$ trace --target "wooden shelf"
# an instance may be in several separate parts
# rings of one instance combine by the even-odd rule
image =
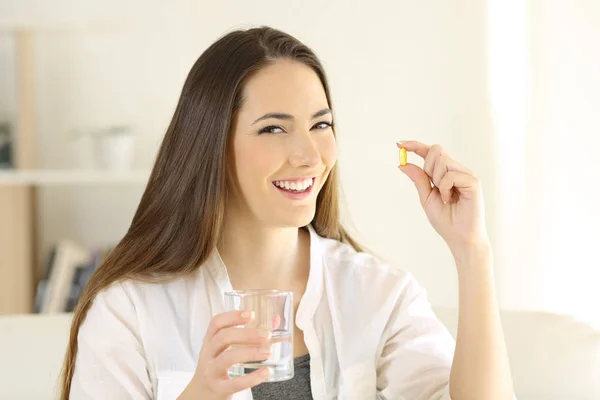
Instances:
[[[86,185],[138,184],[145,185],[151,172],[142,170],[138,171],[118,172],[99,170],[6,170],[4,171],[0,170],[0,187],[5,186],[53,186]]]
[[[122,2],[111,2],[115,5],[107,11],[104,2],[91,3],[78,0],[59,0],[51,2],[29,1],[16,1],[10,6],[0,5],[0,34],[9,33],[15,38],[17,110],[15,143],[18,143],[13,155],[15,170],[0,170],[0,314],[31,313],[38,277],[39,258],[36,252],[39,224],[38,218],[37,191],[42,187],[78,187],[90,185],[145,185],[151,172],[144,170],[140,171],[122,172],[99,170],[49,170],[40,168],[37,162],[38,151],[36,98],[35,47],[36,36],[45,31],[70,30],[83,32],[91,29],[104,32],[128,31],[134,21],[129,19],[134,9],[122,6]]]

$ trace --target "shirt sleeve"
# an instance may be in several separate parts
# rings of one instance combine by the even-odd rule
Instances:
[[[402,288],[384,335],[385,342],[381,356],[377,364],[377,386],[380,398],[387,400],[409,399],[414,400],[451,400],[449,392],[449,378],[455,347],[454,339],[446,328],[435,315],[427,298],[425,290],[409,275],[408,283]]]
[[[134,304],[120,282],[111,286],[98,294],[78,332],[78,348],[73,379],[71,384],[70,399],[75,400],[125,399],[130,400],[152,399],[152,388],[143,347],[141,342]]]

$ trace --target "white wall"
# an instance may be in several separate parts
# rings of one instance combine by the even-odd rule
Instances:
[[[600,280],[600,208],[599,176],[600,122],[600,3],[592,0],[579,0],[566,3],[558,1],[536,2],[533,13],[536,28],[532,35],[538,49],[534,59],[536,75],[534,81],[535,92],[533,122],[539,141],[537,148],[539,164],[537,170],[545,190],[540,199],[540,240],[538,244],[538,269],[542,278],[536,287],[545,308],[574,314],[600,324],[600,292],[597,287]]]
[[[457,292],[454,266],[445,245],[430,227],[421,210],[412,184],[397,169],[396,140],[413,138],[446,146],[454,156],[481,175],[486,196],[489,230],[496,247],[498,283],[501,305],[512,308],[561,308],[552,298],[569,265],[584,274],[588,255],[558,262],[555,251],[565,236],[549,232],[538,247],[525,245],[549,230],[542,224],[550,223],[567,195],[572,206],[585,186],[572,193],[554,189],[555,176],[563,180],[555,157],[567,137],[566,149],[577,149],[577,153],[562,152],[565,163],[592,163],[593,153],[581,161],[579,153],[589,151],[569,140],[589,141],[589,129],[599,128],[591,104],[598,106],[598,82],[594,71],[600,69],[599,61],[589,54],[597,40],[597,26],[584,23],[598,13],[598,2],[530,1],[524,34],[534,34],[528,43],[535,52],[535,121],[536,127],[527,132],[528,149],[538,150],[540,159],[533,174],[535,184],[524,189],[527,195],[539,184],[545,187],[543,206],[532,197],[523,197],[518,216],[531,217],[524,226],[513,228],[498,221],[499,216],[513,215],[508,221],[519,221],[502,202],[512,188],[497,185],[507,180],[501,170],[506,149],[496,147],[500,132],[487,76],[498,66],[489,52],[500,50],[488,43],[489,17],[486,0],[420,1],[307,1],[299,2],[185,1],[107,2],[88,8],[84,3],[64,0],[52,3],[51,14],[127,16],[131,22],[109,29],[103,26],[90,28],[46,29],[39,35],[37,48],[39,104],[40,162],[44,167],[69,167],[67,132],[76,129],[85,129],[113,123],[131,123],[137,140],[136,166],[150,167],[190,66],[210,43],[230,29],[255,24],[270,24],[296,36],[318,52],[330,77],[337,120],[343,185],[353,225],[363,243],[396,266],[410,270],[426,287],[434,305],[456,306]],[[45,249],[59,236],[69,235],[87,244],[105,243],[118,239],[127,227],[143,188],[108,187],[99,189],[44,190],[42,205],[42,238]],[[31,7],[50,7],[42,1],[11,1],[0,2],[0,15],[25,15]],[[568,55],[584,66],[578,81],[565,82],[559,66]],[[579,216],[591,211],[595,196],[588,196],[589,204],[577,203]],[[566,232],[576,231],[583,221],[564,218]],[[530,132],[544,136],[544,150],[539,150]],[[9,45],[0,39],[0,60],[4,60]],[[6,83],[0,79],[0,97],[7,94]],[[589,85],[597,90],[576,91]],[[593,246],[590,236],[581,240]]]
[[[516,309],[540,309],[570,314],[600,326],[600,292],[596,289],[600,278],[598,251],[600,218],[597,183],[600,172],[596,154],[600,145],[600,122],[597,117],[600,106],[600,51],[600,4],[596,1],[550,1],[490,0],[488,19],[492,113],[495,133],[497,189],[497,234],[496,249],[499,254],[499,285],[504,307]]]

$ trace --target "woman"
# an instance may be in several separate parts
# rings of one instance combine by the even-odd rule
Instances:
[[[397,145],[426,159],[423,169],[410,164],[400,168],[415,184],[428,219],[448,244],[456,261],[460,283],[460,317],[456,348],[450,335],[432,312],[423,290],[408,273],[392,268],[364,252],[340,225],[335,138],[330,96],[323,68],[311,50],[289,35],[268,27],[229,33],[206,50],[191,69],[144,194],[128,232],[88,283],[75,312],[62,382],[62,399],[272,399],[365,399],[372,398],[421,400],[512,399],[512,385],[504,341],[494,296],[490,247],[484,224],[481,189],[474,174],[449,157],[442,148],[409,141]],[[224,311],[223,292],[233,289],[292,289],[295,299],[294,357],[301,362],[292,381],[263,384],[267,377],[262,370],[230,380],[226,373],[230,365],[264,356],[265,332],[235,327],[249,322],[247,314]],[[227,350],[232,343],[249,345]]]

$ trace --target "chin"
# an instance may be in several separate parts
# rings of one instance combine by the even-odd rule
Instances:
[[[315,213],[315,209],[313,208],[309,211],[303,212],[287,213],[287,215],[277,215],[274,220],[273,217],[270,218],[273,224],[280,227],[294,228],[300,228],[310,224],[314,218]]]

